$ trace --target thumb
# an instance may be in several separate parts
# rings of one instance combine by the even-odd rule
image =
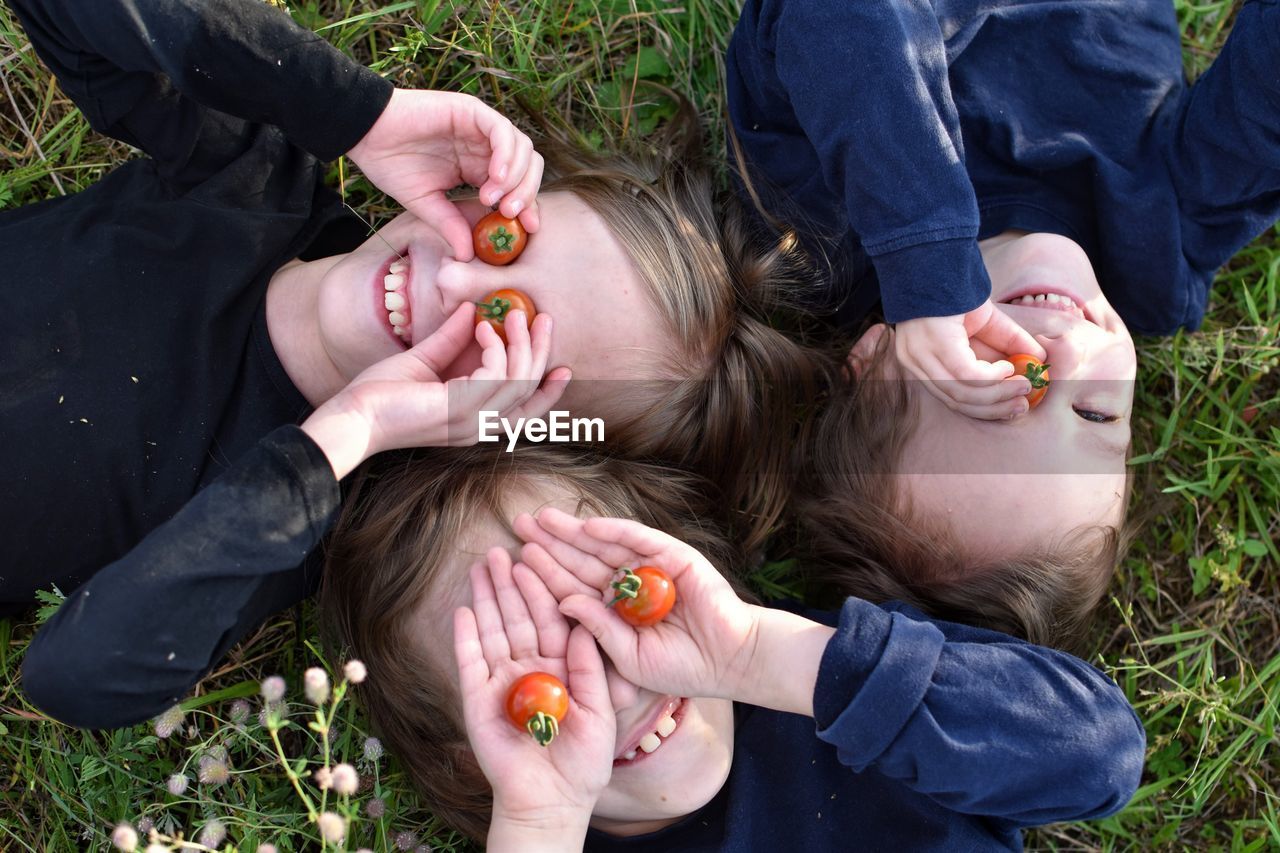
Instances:
[[[568,685],[570,694],[574,701],[589,711],[599,714],[612,713],[612,706],[603,661],[595,640],[590,631],[581,625],[573,627],[570,634],[567,650]]]
[[[581,594],[573,594],[560,601],[559,610],[565,616],[575,620],[593,636],[605,653],[621,671],[629,671],[636,657],[634,645],[636,637],[635,630],[628,625],[597,598]]]
[[[402,202],[407,209],[429,226],[435,229],[450,247],[456,259],[462,263],[474,259],[474,250],[471,226],[455,205],[441,192],[435,191],[410,201]]]
[[[1039,342],[1012,318],[994,306],[992,311],[984,324],[973,333],[971,337],[1004,354],[1026,353],[1043,360],[1048,356]]]

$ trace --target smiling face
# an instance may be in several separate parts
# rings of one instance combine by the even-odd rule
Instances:
[[[1077,244],[1057,235],[1009,233],[983,242],[982,251],[992,282],[992,301],[1033,335],[1046,349],[1052,382],[1041,404],[1026,414],[1006,422],[981,421],[953,412],[919,387],[910,389],[919,417],[897,465],[899,495],[914,513],[943,520],[974,559],[991,560],[1052,546],[1077,529],[1096,525],[1117,526],[1122,521],[1136,356],[1130,334],[1103,294],[1087,257]],[[868,351],[884,327],[876,327],[854,350]],[[902,376],[893,357],[885,359],[886,379]],[[979,351],[980,356],[993,360],[1003,354]]]
[[[618,726],[612,776],[593,811],[592,826],[615,835],[632,835],[655,831],[707,804],[722,787],[732,762],[734,725],[731,701],[662,695],[640,688],[623,678],[605,657],[606,678]],[[490,516],[472,522],[462,545],[445,561],[431,588],[415,608],[407,633],[417,641],[417,649],[447,681],[454,697],[458,696],[458,672],[453,653],[452,610],[471,603],[467,572],[493,546],[505,548],[518,561],[521,544],[507,525]],[[551,505],[569,512],[591,515],[579,498],[560,485],[542,484],[512,496],[508,503],[510,518]]]
[[[602,217],[571,192],[552,192],[539,195],[542,225],[515,263],[496,267],[477,259],[459,263],[436,232],[411,214],[402,213],[351,253],[285,268],[284,287],[269,293],[268,318],[271,323],[273,302],[281,307],[275,314],[298,318],[280,333],[281,323],[272,324],[272,338],[291,377],[309,400],[326,400],[366,368],[427,338],[463,302],[479,302],[496,289],[515,288],[529,295],[538,311],[554,319],[550,365],[571,367],[577,383],[571,383],[564,399],[570,409],[591,405],[589,379],[662,378],[676,346],[628,254]],[[445,370],[445,378],[467,374],[480,366],[480,346],[475,343]],[[475,202],[457,203],[472,225],[488,211]],[[300,358],[287,357],[294,350],[303,352]]]

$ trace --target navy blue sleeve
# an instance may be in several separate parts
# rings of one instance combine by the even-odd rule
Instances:
[[[273,613],[302,600],[314,584],[300,566],[331,524],[341,496],[326,456],[298,426],[279,427],[122,558],[102,570],[72,594],[34,637],[23,662],[22,685],[30,700],[49,715],[69,724],[87,728],[112,728],[144,721],[180,701],[238,640]]]
[[[1170,170],[1182,213],[1184,254],[1198,272],[1211,273],[1227,262],[1236,251],[1275,222],[1280,215],[1280,4],[1277,0],[1250,0],[1240,8],[1231,34],[1212,67],[1187,91],[1170,137],[1168,155]]]
[[[840,613],[839,626],[824,655],[813,702],[819,738],[836,746],[840,761],[859,772],[871,767],[957,812],[988,816],[1026,826],[1103,816],[1122,809],[1139,785],[1145,750],[1145,731],[1119,687],[1102,672],[1073,656],[982,629],[931,620],[906,607],[884,608],[850,597]]]
[[[204,107],[253,123],[278,126],[293,143],[325,161],[348,151],[370,128],[390,99],[392,84],[332,47],[318,36],[296,25],[288,14],[259,0],[9,0],[37,51],[95,129],[140,148],[160,162],[186,158],[208,121]]]
[[[758,0],[747,4],[731,45],[731,106],[735,131],[745,138],[752,155],[750,166],[785,194],[832,195],[843,204],[842,214],[875,266],[885,317],[890,321],[965,313],[989,298],[990,283],[977,246],[979,217],[974,189],[965,168],[959,121],[949,86],[944,38],[932,6],[924,0],[849,2],[845,0]],[[816,193],[804,158],[795,156],[797,143],[811,147],[825,186]],[[807,209],[811,199],[793,196],[795,208]],[[824,219],[822,200],[813,198],[815,212]]]

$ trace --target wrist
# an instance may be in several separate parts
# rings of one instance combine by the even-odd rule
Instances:
[[[487,850],[497,853],[516,850],[520,853],[551,853],[555,851],[581,851],[591,816],[591,807],[583,805],[574,806],[566,805],[536,810],[511,810],[495,799],[486,846]]]
[[[756,619],[756,634],[751,662],[733,700],[780,711],[813,717],[813,697],[823,654],[836,629],[787,611],[753,605]]]
[[[373,446],[370,421],[347,396],[344,392],[340,392],[313,412],[300,426],[324,453],[337,479],[341,480],[363,461],[378,452]]]

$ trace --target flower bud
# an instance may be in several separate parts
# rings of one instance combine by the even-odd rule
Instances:
[[[201,831],[198,838],[198,842],[206,847],[215,848],[219,847],[226,838],[227,832],[225,825],[217,819],[213,819],[208,822]]]
[[[186,791],[189,784],[189,777],[183,774],[176,773],[168,777],[166,784],[167,789],[171,795],[178,797],[182,796]]]
[[[363,662],[353,658],[344,665],[344,676],[346,680],[353,684],[360,684],[367,678],[367,669]]]
[[[155,733],[160,739],[166,739],[179,730],[183,722],[183,712],[180,706],[176,705],[166,710],[153,720]]]
[[[336,793],[349,796],[356,794],[359,784],[359,777],[354,767],[346,763],[341,763],[333,768],[332,775],[333,788]]]
[[[286,688],[285,680],[280,676],[274,675],[262,680],[260,687],[262,696],[266,702],[270,704],[279,702],[283,700]]]
[[[324,669],[317,667],[307,669],[304,675],[304,688],[307,699],[313,704],[322,705],[328,700],[330,687],[328,676]]]
[[[344,840],[347,832],[347,819],[333,812],[324,812],[317,818],[317,824],[322,838],[329,843],[338,844]]]
[[[112,833],[111,839],[112,843],[116,848],[124,853],[135,853],[139,840],[137,831],[130,824],[124,823],[117,825]]]
[[[363,756],[366,761],[376,763],[384,755],[384,749],[380,740],[375,737],[367,737],[363,746]]]

